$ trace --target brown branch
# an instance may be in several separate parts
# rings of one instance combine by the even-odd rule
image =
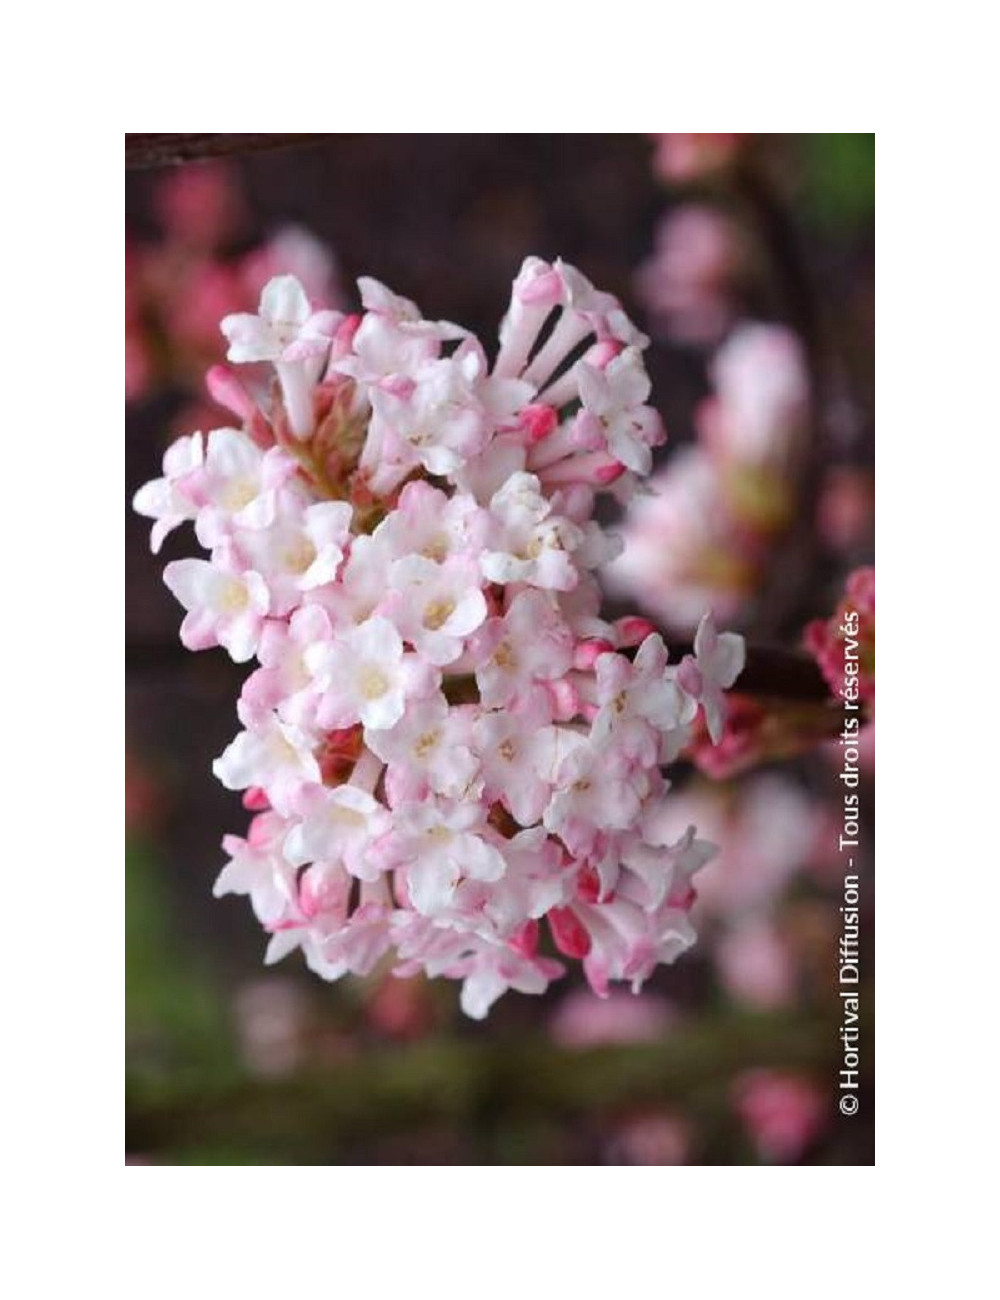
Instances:
[[[746,666],[733,688],[741,693],[801,702],[825,702],[831,698],[830,690],[816,662],[806,653],[781,647],[747,645]]]
[[[195,160],[298,145],[334,138],[327,134],[125,134],[125,169],[144,168],[177,164]]]

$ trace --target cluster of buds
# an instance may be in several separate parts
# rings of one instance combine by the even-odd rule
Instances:
[[[461,978],[463,1009],[478,1019],[507,988],[539,994],[564,967],[550,952],[581,960],[590,984],[601,995],[615,979],[639,988],[654,969],[691,946],[692,875],[713,853],[692,828],[669,840],[660,828],[668,782],[660,769],[679,755],[699,714],[716,737],[724,725],[724,695],[743,667],[743,640],[702,621],[692,654],[671,665],[661,638],[644,619],[602,620],[596,570],[616,547],[592,518],[598,492],[628,493],[664,436],[640,353],[647,343],[618,305],[568,265],[528,258],[516,279],[492,368],[479,341],[459,325],[423,319],[416,306],[370,278],[359,281],[363,314],[314,311],[298,280],[279,276],[264,288],[258,312],[224,319],[230,361],[273,367],[267,386],[256,392],[225,366],[209,372],[209,391],[239,418],[239,426],[181,438],[166,452],[163,477],[139,490],[134,506],[154,519],[153,546],[186,519],[211,557],[168,563],[164,580],[187,611],[180,637],[191,650],[223,645],[237,662],[258,661],[238,700],[242,730],[213,768],[255,814],[246,838],[228,837],[216,894],[245,894],[270,937],[268,962],[300,948],[310,968],[325,979],[368,972],[392,954],[394,974]]]
[[[785,327],[747,321],[736,327],[715,355],[710,369],[714,393],[700,405],[696,418],[698,443],[679,452],[649,482],[647,494],[636,500],[623,533],[624,551],[604,572],[607,583],[614,592],[638,603],[665,624],[682,632],[694,627],[706,608],[725,619],[736,617],[753,593],[776,539],[788,527],[794,508],[794,468],[802,448],[808,414],[809,386],[803,350],[797,337]]]
[[[804,630],[803,639],[805,647],[815,658],[832,692],[839,697],[844,692],[845,684],[853,680],[856,684],[857,699],[866,706],[869,716],[873,715],[875,695],[875,570],[867,567],[855,570],[848,578],[843,596],[831,618],[813,620]]]

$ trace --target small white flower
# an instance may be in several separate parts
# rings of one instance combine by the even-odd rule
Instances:
[[[501,583],[522,582],[538,587],[564,591],[572,589],[578,581],[578,573],[570,554],[583,542],[583,533],[577,526],[553,513],[551,502],[542,494],[540,482],[536,476],[522,472],[513,474],[490,501],[490,510],[496,525],[492,543],[483,553],[481,563],[483,575],[490,581]]]
[[[394,726],[403,715],[408,696],[425,694],[436,685],[435,678],[415,656],[405,655],[402,638],[394,625],[386,618],[375,616],[345,632],[333,641],[320,643],[306,652],[307,665],[318,680],[323,691],[318,710],[318,720],[323,727],[338,728],[350,726],[359,721],[367,728],[382,730]]]
[[[475,560],[454,559],[439,564],[420,555],[413,555],[394,562],[390,574],[390,587],[393,594],[388,604],[393,620],[403,637],[413,645],[416,651],[434,665],[450,664],[461,655],[467,638],[479,628],[488,613]]]
[[[188,649],[199,650],[222,644],[236,662],[244,662],[250,659],[256,650],[269,606],[269,595],[262,576],[252,571],[233,572],[223,565],[196,559],[186,559],[169,563],[164,570],[164,582],[188,612],[181,626],[181,640]]]

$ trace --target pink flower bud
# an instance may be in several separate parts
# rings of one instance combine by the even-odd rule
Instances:
[[[243,420],[250,422],[257,413],[256,406],[231,368],[221,364],[211,366],[206,375],[206,386],[209,393],[216,402]]]
[[[624,350],[624,345],[621,341],[609,338],[601,340],[590,348],[585,355],[584,359],[586,363],[598,369],[603,369],[617,356]]]
[[[527,433],[529,442],[537,442],[549,436],[558,425],[558,413],[553,407],[540,403],[524,407],[520,414],[520,427]]]
[[[591,951],[592,942],[589,933],[572,911],[567,908],[554,908],[549,911],[547,917],[555,945],[566,956],[582,959]]]
[[[575,648],[573,665],[576,670],[583,671],[588,671],[592,669],[598,657],[615,649],[612,643],[601,638],[579,642]]]
[[[526,957],[533,957],[537,951],[540,935],[540,928],[538,920],[528,920],[511,938],[508,942],[511,947]]]
[[[657,632],[656,626],[648,619],[638,616],[627,616],[618,620],[614,625],[617,635],[619,648],[631,648],[639,645],[649,636]]]

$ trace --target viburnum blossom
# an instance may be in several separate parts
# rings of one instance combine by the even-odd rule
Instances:
[[[258,660],[238,699],[242,730],[215,763],[216,776],[255,813],[245,840],[230,836],[216,892],[245,894],[270,937],[268,963],[300,949],[310,969],[327,979],[366,974],[391,957],[395,973],[462,980],[462,1007],[479,1018],[507,988],[540,994],[565,968],[550,952],[580,960],[592,987],[604,997],[612,980],[638,989],[659,963],[672,961],[694,942],[692,876],[713,853],[693,828],[665,837],[659,822],[670,785],[662,770],[691,738],[699,718],[718,735],[727,689],[742,669],[743,641],[702,620],[693,655],[671,664],[667,646],[644,619],[604,620],[595,570],[617,552],[594,518],[595,498],[605,489],[627,498],[664,435],[641,358],[646,342],[614,299],[566,264],[528,258],[516,279],[493,367],[477,338],[450,322],[425,320],[415,305],[372,279],[361,280],[362,315],[316,312],[296,279],[280,275],[264,287],[258,312],[225,319],[230,361],[273,365],[277,383],[245,387],[233,371],[214,368],[209,385],[241,424],[182,439],[166,454],[163,477],[139,491],[134,505],[154,520],[153,544],[188,520],[210,557],[169,564],[165,580],[187,610],[181,637],[193,650],[222,644],[236,661]]]

